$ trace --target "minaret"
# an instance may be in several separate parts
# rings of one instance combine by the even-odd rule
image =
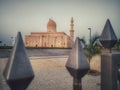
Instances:
[[[73,30],[74,24],[73,25],[74,22],[73,17],[71,18],[70,31],[70,35],[72,42],[74,38],[74,28]]]

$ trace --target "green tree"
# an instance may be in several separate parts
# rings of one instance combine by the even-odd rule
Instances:
[[[99,41],[99,35],[96,34],[91,37],[91,42],[90,40],[91,43],[83,45],[86,47],[84,47],[86,55],[89,61],[89,64],[91,60],[93,56],[94,56],[101,53],[101,49],[102,47],[100,45],[98,39]],[[84,41],[86,40],[82,40],[82,42]]]
[[[120,50],[120,40],[119,38],[114,48],[117,50]]]
[[[83,48],[84,48],[86,44],[85,37],[81,37],[83,38],[80,38],[80,40],[82,44]]]

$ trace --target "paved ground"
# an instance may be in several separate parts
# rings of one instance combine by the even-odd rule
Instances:
[[[72,83],[73,79],[68,72],[65,67],[65,64],[68,56],[58,56],[52,57],[54,56],[48,57],[44,57],[44,56],[42,57],[32,57],[30,58],[33,69],[35,73],[35,77],[31,84],[29,86],[27,90],[72,90]],[[100,86],[96,84],[100,83],[100,75],[95,76],[91,75],[87,75],[82,79],[83,89],[84,90],[100,90]],[[0,58],[0,90],[10,90],[8,86],[6,84],[2,76],[2,72],[4,68],[4,66],[7,60],[7,58]]]

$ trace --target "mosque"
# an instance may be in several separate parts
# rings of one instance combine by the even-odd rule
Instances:
[[[70,35],[68,35],[64,32],[57,32],[56,28],[57,26],[55,21],[51,19],[50,18],[47,24],[47,32],[31,32],[31,34],[29,35],[25,35],[25,46],[28,47],[41,47],[54,48],[52,47],[59,48],[71,48],[74,42],[74,23],[73,25],[74,21],[72,17],[70,23]]]

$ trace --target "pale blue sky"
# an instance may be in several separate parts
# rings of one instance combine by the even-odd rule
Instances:
[[[44,32],[47,30],[46,26],[49,19],[50,18],[52,18],[57,24],[57,31],[63,31],[68,34],[69,34],[70,26],[70,20],[72,16],[74,18],[74,22],[75,38],[76,36],[83,37],[83,36],[87,39],[89,38],[89,34],[88,27],[91,27],[92,29],[92,34],[97,33],[101,34],[107,18],[109,18],[116,33],[118,38],[120,38],[120,0],[0,0],[0,40],[4,41],[4,43],[11,43],[10,41],[11,39],[10,38],[11,36],[15,37],[18,31],[21,31],[24,39],[24,35],[27,35],[31,33],[29,32],[37,32],[41,31]]]

